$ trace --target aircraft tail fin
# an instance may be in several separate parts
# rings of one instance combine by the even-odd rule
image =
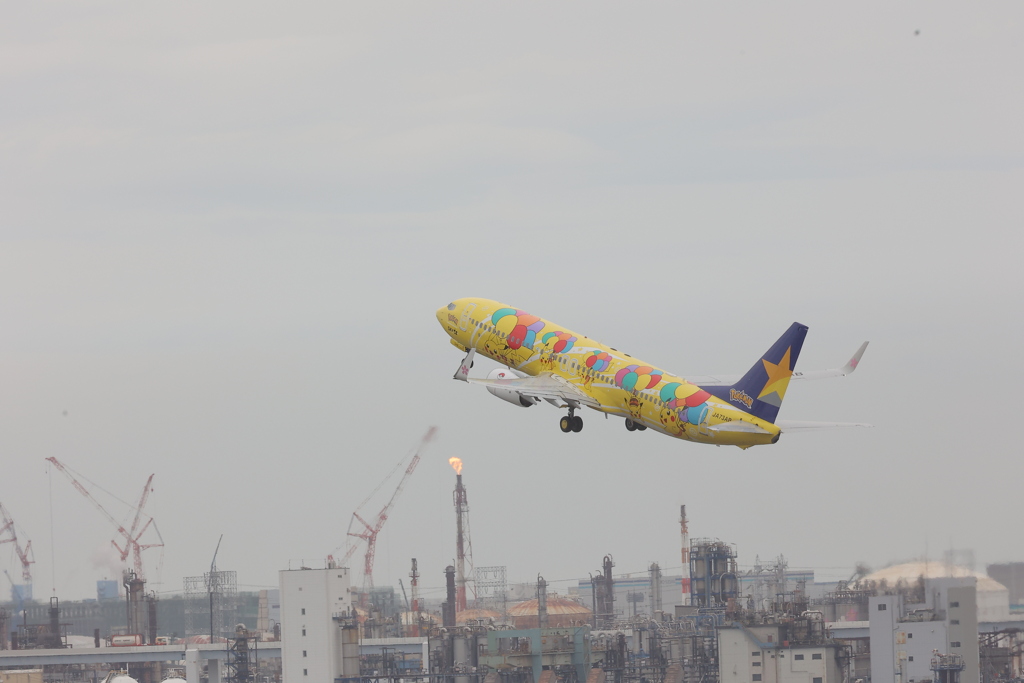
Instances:
[[[753,365],[741,379],[732,385],[702,387],[708,392],[747,412],[756,417],[774,423],[776,419],[798,359],[808,327],[799,323],[794,322],[789,328],[761,358]]]

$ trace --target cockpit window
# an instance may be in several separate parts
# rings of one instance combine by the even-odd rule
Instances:
[[[454,302],[449,304],[448,303],[447,309],[450,311],[455,309],[456,308],[456,304]]]

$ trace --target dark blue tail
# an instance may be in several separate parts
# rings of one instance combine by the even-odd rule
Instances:
[[[749,413],[758,418],[774,423],[784,398],[789,381],[797,362],[808,327],[795,322],[790,327],[748,372],[737,382],[730,386],[717,386],[701,387],[710,393]]]

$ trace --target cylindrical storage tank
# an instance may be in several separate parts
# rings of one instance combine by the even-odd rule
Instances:
[[[342,669],[343,677],[348,678],[355,678],[360,675],[359,656],[359,643],[358,628],[353,627],[346,627],[342,629],[342,650],[343,664]]]
[[[692,563],[692,578],[703,578],[706,574],[706,564],[705,557],[698,555]]]
[[[453,645],[455,665],[458,671],[468,671],[472,665],[470,659],[470,637],[462,635],[456,635],[453,639]],[[454,679],[454,683],[470,683],[470,677],[465,675],[456,675]]]
[[[693,595],[700,596],[701,600],[705,595],[707,590],[706,585],[706,580],[703,578],[693,578],[691,581],[691,591]]]
[[[722,593],[725,599],[732,597],[736,597],[738,594],[738,578],[733,574],[726,574],[721,577],[722,585]]]

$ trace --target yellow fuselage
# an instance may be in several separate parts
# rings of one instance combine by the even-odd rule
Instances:
[[[561,377],[598,402],[600,412],[623,417],[668,435],[696,442],[744,447],[773,443],[778,439],[781,430],[773,424],[736,409],[688,383],[683,378],[675,376],[594,340],[496,301],[465,297],[437,310],[437,318],[455,346],[464,351],[472,349],[508,367],[531,376],[548,373]],[[680,400],[665,401],[664,388],[675,383],[680,384],[679,393],[704,398],[701,404],[689,408]],[[748,431],[722,431],[713,428],[735,421],[746,422],[761,429]]]

